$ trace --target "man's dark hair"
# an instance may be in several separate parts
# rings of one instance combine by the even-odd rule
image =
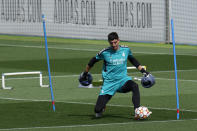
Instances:
[[[117,39],[118,40],[119,38],[118,34],[115,32],[110,32],[112,33],[108,34],[108,40],[109,42],[115,39]]]

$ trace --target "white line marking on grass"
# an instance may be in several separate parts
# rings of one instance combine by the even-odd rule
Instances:
[[[85,125],[87,124],[81,125],[76,125],[60,126],[56,126],[40,127],[32,127],[20,128],[16,128],[0,129],[1,130],[21,130],[36,129],[51,129],[66,128],[70,128],[85,127],[93,127],[106,126],[121,125],[126,125],[130,124],[128,125],[137,124],[143,124],[144,122],[144,124],[148,123],[146,124],[151,123],[162,123],[177,122],[182,122],[190,120],[190,121],[193,120],[191,121],[196,121],[197,119],[185,119],[183,120],[172,120],[156,121],[136,121],[128,122],[118,123],[114,123],[98,124],[93,124],[89,125],[91,124],[87,125],[89,124]]]
[[[167,70],[165,71],[152,71],[150,72],[155,74],[156,73],[170,73],[175,71],[173,70]],[[177,70],[177,72],[188,72],[193,71],[191,72],[196,71],[197,71],[197,69],[192,69],[190,70]],[[139,74],[139,71],[130,73],[128,74]]]
[[[152,72],[156,73],[169,72],[174,72],[174,70],[171,70],[167,71],[154,71]],[[179,72],[192,71],[197,71],[197,69],[193,69],[189,70],[176,70]]]
[[[197,80],[188,80],[178,79],[178,81],[182,81],[191,82],[197,82]],[[175,79],[162,78],[156,78],[154,79],[164,80],[168,80],[175,81]]]
[[[96,52],[94,51],[98,51],[100,50],[90,49],[86,49],[76,48],[72,48],[58,47],[52,47],[48,46],[49,49],[55,49],[66,50],[70,50],[83,51],[91,51]],[[4,44],[0,44],[2,46],[18,47],[29,48],[40,48],[41,49],[46,47],[43,46],[33,46],[27,45],[29,46],[21,45],[14,45]]]
[[[63,50],[61,49],[65,50],[69,50],[84,51],[90,51],[97,52],[101,50],[91,49],[86,49],[76,48],[72,48],[58,47],[50,47],[50,46],[47,48],[52,49],[59,49]],[[17,47],[32,48],[46,48],[43,46],[31,46],[19,45],[15,45],[9,44],[11,45],[7,44],[0,44],[0,46],[6,46]],[[162,53],[148,52],[134,52],[132,53],[144,54],[148,54],[155,55],[153,54],[166,55],[174,55],[171,53]],[[182,55],[193,56],[197,56],[197,55],[191,54],[176,54],[178,55]]]
[[[173,55],[173,53],[162,53],[148,52],[132,52],[135,53],[144,54],[148,54],[155,55],[153,54],[166,55]],[[197,55],[191,54],[177,54],[175,55],[180,55],[183,56],[181,55],[193,56],[197,56]]]

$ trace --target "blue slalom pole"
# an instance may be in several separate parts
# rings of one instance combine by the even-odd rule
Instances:
[[[53,109],[54,113],[55,111],[55,105],[53,91],[51,78],[50,65],[49,61],[48,48],[47,41],[46,28],[45,17],[43,13],[42,17],[43,21],[43,28],[44,34],[45,44],[45,48],[47,60],[48,70],[49,80],[51,93],[51,97]]]
[[[178,83],[177,72],[176,57],[175,45],[174,30],[174,26],[173,19],[171,19],[171,22],[172,36],[173,47],[174,61],[175,75],[176,89],[176,93],[177,107],[177,121],[179,118],[179,102],[178,87]]]

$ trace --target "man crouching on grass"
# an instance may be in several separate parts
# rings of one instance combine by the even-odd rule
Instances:
[[[127,59],[142,73],[149,74],[141,65],[135,58],[132,54],[131,50],[127,46],[123,46],[119,45],[120,40],[118,34],[115,32],[111,32],[108,36],[108,41],[110,45],[109,47],[102,50],[95,56],[91,59],[86,67],[84,73],[83,71],[82,77],[85,78],[87,77],[88,73],[95,63],[101,60],[103,60],[103,67],[102,72],[103,84],[95,106],[95,115],[97,118],[101,117],[105,109],[107,103],[112,97],[116,92],[125,93],[132,91],[132,102],[134,106],[134,110],[139,107],[140,107],[140,94],[138,86],[138,84],[132,80],[132,78],[127,75]]]

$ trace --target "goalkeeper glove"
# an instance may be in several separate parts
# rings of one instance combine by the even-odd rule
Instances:
[[[82,72],[79,77],[79,81],[81,85],[86,86],[90,85],[91,84],[93,79],[92,75],[88,72]]]

